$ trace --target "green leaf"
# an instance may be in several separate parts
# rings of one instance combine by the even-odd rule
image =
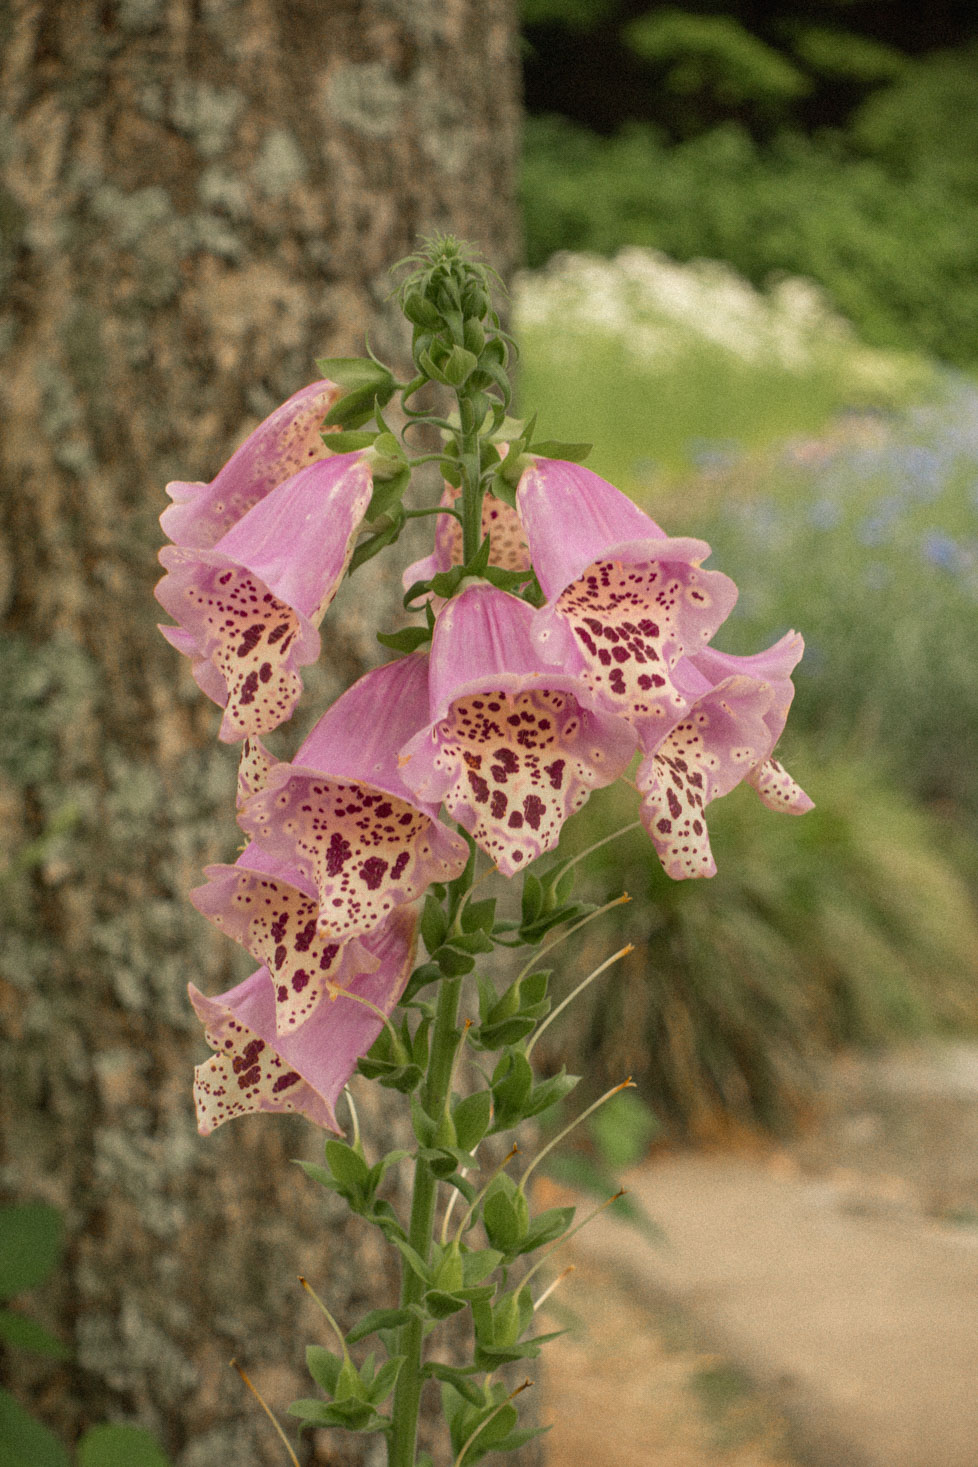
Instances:
[[[425,899],[420,925],[421,934],[429,954],[435,953],[445,940],[448,933],[448,921],[441,904],[428,894]]]
[[[427,1284],[430,1280],[430,1271],[418,1253],[406,1242],[395,1237],[394,1243],[415,1275]]]
[[[411,1310],[406,1308],[373,1309],[347,1333],[347,1343],[355,1343],[380,1330],[398,1328],[410,1322],[414,1316]]]
[[[475,1093],[458,1102],[452,1112],[459,1147],[466,1152],[471,1152],[485,1136],[491,1118],[492,1098],[490,1090],[484,1090]]]
[[[407,1357],[402,1355],[389,1358],[381,1367],[371,1383],[369,1394],[369,1399],[372,1404],[377,1405],[384,1401],[393,1389],[402,1365]]]
[[[89,1429],[77,1444],[77,1467],[170,1467],[170,1460],[154,1437],[143,1429],[127,1425],[99,1424]]]
[[[570,1094],[580,1081],[580,1077],[568,1074],[563,1067],[559,1073],[533,1087],[526,1112],[527,1117],[537,1115],[560,1101]]]
[[[323,1186],[331,1190],[335,1190],[336,1185],[332,1174],[325,1168],[319,1165],[296,1158],[293,1163],[300,1166],[308,1177]]]
[[[571,1206],[546,1210],[532,1219],[528,1230],[520,1245],[519,1253],[528,1253],[562,1236],[570,1226],[575,1214],[575,1208]]]
[[[441,364],[442,380],[450,386],[457,388],[463,385],[479,365],[478,358],[470,351],[461,346],[456,344]]]
[[[70,1467],[68,1455],[61,1443],[47,1428],[37,1421],[7,1392],[0,1388],[0,1467]]]
[[[335,1394],[340,1371],[344,1362],[343,1358],[321,1346],[309,1345],[306,1349],[306,1364],[313,1381],[330,1395]]]
[[[544,890],[541,882],[533,873],[527,872],[524,877],[524,882],[522,894],[522,920],[524,925],[535,922],[542,914],[544,907]]]
[[[67,1346],[34,1320],[24,1316],[12,1310],[0,1309],[0,1341],[10,1346],[54,1358],[67,1358],[71,1353]]]
[[[359,429],[374,416],[377,399],[376,389],[372,385],[353,390],[342,397],[331,408],[324,421],[324,427],[338,427],[342,429]]]
[[[298,1417],[307,1425],[333,1427],[359,1432],[388,1431],[391,1425],[389,1419],[380,1415],[366,1402],[353,1399],[329,1403],[307,1398],[293,1403],[288,1409],[289,1414]]]
[[[495,897],[481,901],[470,902],[463,908],[461,916],[461,925],[463,932],[468,933],[478,931],[488,934],[492,933],[494,925],[496,902]]]
[[[383,646],[398,653],[409,654],[431,641],[431,630],[426,627],[415,626],[402,629],[395,633],[376,633],[376,640]]]
[[[485,1391],[468,1376],[475,1371],[476,1367],[459,1368],[429,1360],[425,1365],[423,1371],[424,1378],[433,1378],[449,1384],[470,1404],[481,1407],[485,1404]]]
[[[468,1300],[459,1298],[454,1294],[443,1290],[433,1289],[426,1293],[424,1302],[427,1309],[434,1318],[441,1320],[467,1307]]]
[[[43,1282],[58,1265],[62,1253],[63,1225],[61,1213],[55,1208],[43,1203],[30,1203],[0,1207],[0,1299],[11,1299]]]
[[[473,956],[461,951],[454,945],[443,945],[438,951],[436,958],[437,963],[443,974],[448,977],[462,976],[472,971],[475,966],[475,960]]]
[[[482,1218],[486,1233],[491,1244],[510,1257],[518,1248],[523,1236],[523,1230],[515,1203],[501,1188],[490,1192],[483,1204]]]
[[[392,380],[391,373],[368,357],[316,358],[316,365],[324,377],[340,386],[350,389],[360,389],[374,385],[384,384]]]
[[[337,1140],[328,1140],[325,1145],[326,1161],[339,1187],[345,1191],[361,1192],[367,1186],[369,1169],[362,1155],[344,1142]]]
[[[497,1250],[490,1248],[472,1250],[462,1254],[464,1282],[466,1286],[473,1286],[478,1285],[504,1261],[504,1255]]]
[[[332,431],[323,434],[323,441],[333,453],[340,454],[351,452],[369,447],[373,444],[377,436],[373,430],[348,430],[346,431]]]

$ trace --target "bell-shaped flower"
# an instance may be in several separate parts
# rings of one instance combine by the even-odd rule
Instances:
[[[276,486],[328,453],[321,436],[323,420],[344,389],[325,379],[300,389],[256,428],[209,483],[174,481],[165,486],[173,502],[159,519],[169,539],[179,545],[205,549],[213,547],[229,529]]]
[[[537,640],[542,657],[568,670],[578,670],[597,705],[628,719],[637,729],[643,748],[651,749],[685,710],[687,701],[672,675],[682,656],[701,651],[732,609],[738,592],[723,573],[701,569],[710,547],[696,538],[671,538],[622,493],[587,469],[561,461],[538,459],[521,475],[516,504],[529,541],[534,568],[548,603],[537,622]]]
[[[266,789],[246,801],[238,817],[242,828],[268,855],[295,868],[308,881],[318,900],[317,930],[331,941],[342,943],[374,931],[398,905],[415,901],[432,882],[445,882],[460,876],[470,853],[463,837],[437,820],[437,806],[420,801],[405,784],[398,761],[399,750],[428,718],[427,656],[416,653],[365,674],[332,705],[314,727],[291,763],[278,763],[268,772]]]
[[[530,554],[524,529],[515,508],[491,493],[485,493],[482,505],[482,537],[490,536],[490,562],[501,569],[521,571],[530,569]],[[462,526],[456,518],[448,514],[438,516],[433,552],[428,556],[409,565],[402,574],[405,591],[419,581],[427,580],[462,563],[463,549]],[[446,484],[439,504],[446,509],[455,507],[461,495],[461,489]]]
[[[562,823],[584,804],[590,792],[621,775],[635,750],[635,731],[620,718],[591,708],[581,679],[543,663],[530,635],[535,612],[526,602],[487,585],[474,585],[451,600],[440,613],[433,632],[429,678],[431,722],[406,743],[402,755],[402,776],[421,799],[442,802],[506,876],[510,876],[557,843]]]
[[[224,994],[209,999],[190,984],[190,998],[215,1055],[195,1068],[194,1092],[199,1131],[205,1136],[233,1117],[257,1111],[303,1113],[316,1124],[339,1133],[335,1105],[359,1058],[370,1048],[405,987],[414,962],[417,913],[403,908],[392,915],[375,942],[376,969],[351,979],[345,992],[320,1004],[302,1028],[283,1036],[277,1033],[274,983],[264,967]]]
[[[226,710],[218,736],[227,743],[272,730],[290,716],[303,688],[298,668],[317,659],[320,646],[318,627],[345,574],[372,490],[372,475],[361,453],[350,453],[314,463],[275,487],[208,550],[168,545],[159,556],[168,573],[155,589],[158,601],[180,625],[160,628],[171,644],[191,657],[194,677],[204,692]]]
[[[675,682],[689,702],[688,711],[638,767],[637,784],[642,797],[641,817],[667,874],[674,879],[712,876],[716,872],[705,819],[706,806],[745,780],[753,783],[772,761],[769,756],[782,731],[793,694],[790,673],[804,650],[801,637],[791,632],[771,648],[750,658],[708,651],[680,662],[675,671]],[[796,785],[797,796],[776,806],[801,814],[812,803]]]
[[[289,1034],[308,1021],[329,992],[348,987],[352,978],[375,971],[380,964],[375,954],[377,934],[362,941],[355,938],[343,945],[325,938],[317,931],[318,897],[310,882],[295,868],[271,857],[252,842],[233,865],[212,865],[204,869],[208,882],[190,892],[191,902],[225,934],[241,944],[271,974],[275,1003],[276,1033]]]

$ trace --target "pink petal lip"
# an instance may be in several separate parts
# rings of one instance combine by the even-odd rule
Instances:
[[[254,430],[209,483],[174,481],[166,486],[173,503],[161,514],[161,524],[169,539],[180,546],[210,549],[239,519],[278,484],[327,453],[320,431],[322,422],[343,389],[323,379],[297,391]]]
[[[260,968],[242,983],[216,998],[206,997],[190,984],[189,996],[215,1054],[196,1068],[194,1092],[200,1133],[206,1136],[226,1120],[254,1111],[299,1112],[321,1127],[340,1133],[334,1107],[358,1060],[370,1048],[384,1022],[374,1010],[345,995],[321,1003],[311,1017],[297,1031],[285,1036],[276,1033],[275,993],[267,968]],[[347,991],[366,999],[385,1014],[391,1012],[403,991],[414,962],[417,912],[400,908],[391,918],[375,944],[376,970],[351,980]]]

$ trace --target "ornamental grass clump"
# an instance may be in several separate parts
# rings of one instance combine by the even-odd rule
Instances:
[[[580,465],[581,445],[536,442],[532,422],[510,417],[509,340],[491,303],[492,274],[452,238],[437,238],[404,263],[397,297],[413,329],[413,377],[403,382],[374,357],[320,361],[323,379],[295,395],[261,426],[210,484],[173,484],[158,599],[177,624],[162,629],[223,715],[218,737],[242,748],[236,807],[247,844],[235,864],[208,867],[194,904],[259,964],[249,977],[221,996],[189,991],[213,1055],[197,1067],[194,1091],[201,1134],[247,1112],[298,1112],[328,1132],[325,1168],[310,1168],[401,1255],[401,1296],[341,1334],[338,1352],[310,1346],[307,1363],[319,1393],[290,1407],[303,1426],[385,1434],[390,1467],[416,1467],[418,1415],[426,1382],[440,1381],[451,1462],[460,1467],[529,1439],[501,1368],[537,1356],[546,1337],[533,1331],[549,1254],[577,1228],[571,1207],[534,1213],[527,1183],[543,1152],[525,1161],[489,1142],[567,1099],[578,1081],[564,1072],[539,1080],[530,1057],[551,1012],[549,973],[538,961],[601,912],[574,897],[575,860],[552,859],[563,825],[598,790],[625,781],[649,852],[675,880],[713,875],[706,807],[743,782],[771,809],[802,814],[812,803],[775,757],[803,644],[793,632],[762,653],[734,657],[711,647],[738,594],[702,540],[670,536],[610,484]],[[319,625],[344,576],[394,545],[411,516],[435,520],[434,549],[404,573],[412,625],[377,635],[393,658],[358,679],[321,717],[290,760],[274,757],[261,740],[289,719],[301,694],[300,668],[319,654]],[[345,1140],[336,1106],[354,1070],[403,1096],[417,1146],[368,1159],[356,1125]],[[446,482],[439,504],[407,510],[403,498],[416,468],[435,459]],[[464,1313],[470,1325],[470,1362],[446,1365],[438,1349],[442,1321]],[[414,1167],[411,1215],[402,1217],[384,1195],[385,1173],[401,1164]],[[494,872],[522,889],[499,913],[485,882]],[[413,453],[414,428],[442,434],[440,451]],[[381,1347],[357,1366],[348,1347],[370,1335]],[[408,425],[395,435],[383,414],[395,398]],[[519,968],[508,984],[495,977],[509,948]],[[585,985],[630,950],[606,954]],[[472,1076],[460,1094],[459,1063],[467,1056]],[[451,407],[417,407],[440,395]]]

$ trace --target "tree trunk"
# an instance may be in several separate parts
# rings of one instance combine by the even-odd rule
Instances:
[[[277,1409],[312,1390],[302,1362],[305,1341],[326,1342],[325,1325],[295,1283],[302,1272],[341,1316],[375,1303],[389,1285],[374,1238],[349,1235],[342,1215],[289,1159],[321,1156],[321,1134],[293,1118],[245,1117],[201,1141],[192,1117],[191,1068],[207,1054],[185,996],[188,979],[213,994],[246,973],[246,961],[184,899],[207,861],[231,859],[240,839],[232,814],[236,751],[215,742],[219,715],[154,628],[160,514],[169,478],[208,479],[269,409],[316,376],[315,355],[361,354],[364,336],[403,369],[405,340],[388,302],[388,267],[435,228],[470,238],[505,277],[517,261],[514,182],[518,121],[518,72],[512,0],[10,0],[0,6],[5,121],[0,132],[0,326],[2,433],[0,796],[5,863],[0,895],[6,932],[0,1010],[12,1041],[4,1053],[3,1190],[8,1199],[52,1201],[66,1212],[68,1248],[64,1269],[33,1298],[34,1311],[73,1345],[67,1366],[7,1360],[13,1390],[70,1444],[92,1422],[127,1419],[155,1430],[179,1467],[282,1463],[282,1448],[227,1362],[236,1355]],[[330,612],[329,660],[307,702],[319,707],[378,654],[358,605],[396,604],[383,559],[358,572]],[[342,1464],[383,1460],[376,1439],[332,1435],[304,1444],[305,1460]]]

